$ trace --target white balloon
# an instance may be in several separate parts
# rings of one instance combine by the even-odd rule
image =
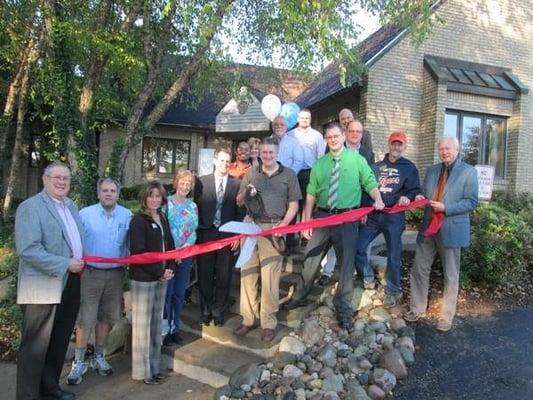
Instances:
[[[261,109],[264,115],[271,121],[272,121],[280,114],[282,105],[280,99],[275,95],[269,94],[262,99],[261,105]]]

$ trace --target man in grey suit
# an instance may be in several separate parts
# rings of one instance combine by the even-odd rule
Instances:
[[[70,400],[76,398],[73,393],[62,390],[58,384],[69,340],[78,313],[80,298],[80,273],[83,269],[82,253],[83,233],[77,207],[67,196],[70,189],[71,174],[67,166],[59,162],[54,162],[45,169],[43,176],[43,191],[20,204],[17,210],[15,224],[16,249],[20,259],[18,274],[17,303],[22,305],[23,313],[23,323],[17,370],[17,400],[39,399]]]
[[[439,156],[442,162],[431,166],[427,170],[423,186],[423,194],[432,202],[426,207],[422,225],[417,240],[417,245],[414,263],[411,273],[410,280],[411,291],[410,310],[404,317],[407,321],[413,322],[424,316],[427,306],[427,300],[430,274],[435,255],[438,251],[443,266],[444,278],[444,290],[440,316],[436,329],[445,333],[451,329],[456,307],[459,283],[460,260],[461,248],[470,245],[470,213],[478,205],[478,183],[476,169],[458,159],[459,145],[456,137],[442,137],[438,143]],[[426,232],[430,224],[436,233],[431,236]],[[420,194],[417,198],[424,198]]]

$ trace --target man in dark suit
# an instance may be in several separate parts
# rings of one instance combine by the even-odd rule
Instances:
[[[234,220],[239,220],[240,215],[236,200],[240,185],[240,181],[228,175],[228,170],[231,159],[231,150],[221,148],[215,150],[214,159],[215,170],[213,174],[200,177],[195,187],[194,200],[198,207],[199,217],[199,224],[197,232],[197,243],[207,242],[229,236],[228,234],[219,232],[218,228],[225,223]],[[215,326],[222,326],[225,321],[224,315],[228,307],[228,301],[232,275],[231,252],[237,248],[238,242],[231,247],[197,256],[198,276],[198,283],[200,295],[201,322],[208,326],[213,319]]]
[[[70,189],[71,174],[67,166],[59,162],[54,162],[45,169],[43,176],[43,191],[20,204],[17,210],[15,222],[16,249],[20,259],[18,272],[17,303],[22,305],[23,313],[22,335],[17,364],[17,400],[45,399],[56,400],[71,400],[76,397],[73,393],[62,390],[59,385],[59,380],[71,334],[77,317],[80,301],[80,274],[84,267],[82,256],[83,230],[76,205],[67,196]]]
[[[364,157],[369,165],[369,167],[373,165],[375,161],[375,157],[373,151],[369,148],[362,144],[363,132],[364,132],[362,123],[356,119],[347,124],[345,133],[346,137],[346,146],[348,149],[358,153]]]
[[[410,277],[410,310],[403,318],[409,322],[413,322],[424,316],[426,311],[429,285],[429,278],[435,255],[439,252],[444,274],[444,287],[439,320],[436,329],[443,332],[451,330],[456,308],[459,284],[461,248],[469,246],[470,242],[470,214],[478,203],[478,182],[476,169],[458,159],[459,149],[458,140],[454,137],[442,137],[438,143],[439,158],[443,162],[430,166],[427,170],[423,186],[423,194],[416,198],[431,198],[431,204],[425,208],[424,217],[417,240],[415,257]],[[431,234],[427,230],[431,226],[432,230]]]

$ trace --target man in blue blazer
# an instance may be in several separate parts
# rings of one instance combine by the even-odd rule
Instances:
[[[70,189],[71,174],[67,166],[59,162],[54,162],[45,169],[43,176],[43,191],[21,203],[17,209],[15,224],[16,249],[20,260],[18,274],[17,302],[22,305],[24,319],[17,368],[17,400],[39,399],[70,400],[76,398],[73,393],[62,390],[58,384],[69,341],[78,312],[80,300],[80,274],[84,267],[82,259],[83,231],[76,206],[67,196]]]
[[[478,188],[477,171],[471,166],[458,159],[459,149],[458,140],[454,137],[442,137],[438,143],[439,156],[442,162],[431,166],[427,170],[423,186],[423,193],[426,198],[431,199],[431,205],[426,207],[423,222],[417,240],[417,245],[414,263],[411,273],[410,280],[411,291],[410,310],[404,317],[407,321],[413,322],[424,316],[427,306],[427,300],[431,267],[438,251],[443,266],[444,280],[444,289],[440,317],[436,328],[440,331],[445,332],[451,329],[456,307],[459,283],[460,261],[461,248],[469,246],[470,242],[470,213],[478,205]],[[442,220],[442,225],[437,224],[436,234],[429,236],[427,230],[432,219]]]

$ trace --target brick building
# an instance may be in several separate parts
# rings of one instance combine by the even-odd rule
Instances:
[[[434,30],[420,47],[416,48],[411,44],[407,31],[395,28],[382,28],[361,43],[359,50],[367,69],[364,75],[352,77],[347,87],[340,86],[337,65],[329,65],[296,101],[301,105],[310,108],[317,128],[336,118],[340,108],[350,108],[364,122],[365,128],[371,132],[374,150],[379,158],[384,155],[388,134],[394,130],[405,130],[411,139],[406,154],[423,170],[437,160],[436,141],[442,135],[456,135],[461,143],[463,159],[473,164],[487,164],[495,166],[496,186],[502,189],[533,192],[533,175],[528,161],[533,154],[533,101],[528,89],[533,87],[533,36],[533,0],[442,0],[435,3],[434,14],[443,19],[445,24],[436,23]]]

